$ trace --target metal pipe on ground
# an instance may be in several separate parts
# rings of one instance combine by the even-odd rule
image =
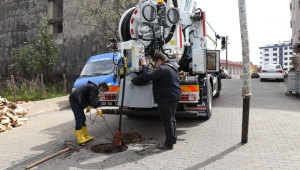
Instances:
[[[42,153],[31,157],[15,164],[5,168],[2,170],[8,170],[23,164],[24,163],[31,160],[36,158],[40,156],[50,152],[56,149],[56,148],[64,146],[64,144],[60,145],[59,145],[53,148],[47,150]]]
[[[43,162],[45,162],[45,161],[50,159],[58,155],[68,151],[70,150],[70,148],[66,148],[60,151],[45,158],[30,165],[25,168],[27,170]]]

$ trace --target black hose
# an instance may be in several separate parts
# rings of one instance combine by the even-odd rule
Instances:
[[[121,36],[124,42],[125,41],[131,40],[130,27],[130,19],[135,9],[135,8],[133,9],[129,12],[127,13],[122,22],[121,29]]]
[[[119,110],[120,110],[119,125],[119,129],[118,129],[121,133],[121,125],[122,119],[123,105],[124,100],[125,88],[126,74],[126,69],[125,64],[126,66],[125,61],[123,57],[122,59],[124,67],[124,72],[123,76],[124,74],[123,83],[123,88],[122,93],[121,106]]]

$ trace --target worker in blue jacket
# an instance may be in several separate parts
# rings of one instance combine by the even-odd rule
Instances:
[[[158,106],[158,110],[160,118],[165,130],[166,139],[164,143],[158,146],[159,149],[173,149],[173,144],[175,144],[177,139],[176,132],[176,122],[175,115],[179,101],[181,97],[181,91],[179,78],[178,65],[175,63],[166,60],[166,56],[163,53],[160,52],[153,54],[152,59],[156,68],[154,71],[150,71],[147,67],[145,59],[141,59],[142,71],[142,75],[145,80],[148,81],[152,80],[153,84],[153,93],[154,101]]]
[[[69,102],[75,118],[75,130],[74,132],[77,139],[79,145],[80,145],[88,141],[93,139],[94,137],[88,135],[87,131],[87,127],[85,123],[86,119],[86,117],[84,113],[84,109],[87,108],[88,113],[89,111],[89,106],[96,108],[100,106],[101,106],[101,102],[99,102],[99,93],[102,93],[108,91],[108,86],[105,82],[101,83],[98,86],[97,84],[90,81],[85,85],[81,86],[73,91],[69,97]],[[101,113],[101,110],[97,110],[100,111]]]

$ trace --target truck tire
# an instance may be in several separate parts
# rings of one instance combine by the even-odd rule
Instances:
[[[213,98],[219,98],[220,94],[220,92],[219,90]]]
[[[206,105],[206,110],[207,114],[204,118],[206,119],[204,120],[209,120],[212,114],[212,97],[213,99],[212,93],[212,89],[211,85],[209,81],[207,81],[207,93],[208,91],[206,102],[207,100]]]
[[[216,79],[218,80],[218,90],[216,94],[214,94],[216,95],[212,97],[214,98],[219,98],[220,96],[220,94],[222,87],[221,79],[220,78]]]

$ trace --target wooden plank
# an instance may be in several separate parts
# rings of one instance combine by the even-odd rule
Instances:
[[[27,118],[18,118],[18,121],[27,121],[29,119]]]
[[[2,109],[2,112],[6,113],[9,108],[6,106]]]
[[[5,128],[7,127],[1,124],[0,125],[0,132],[6,131],[7,128]]]
[[[12,113],[8,112],[6,112],[5,115],[12,119],[14,118],[14,115]]]
[[[1,121],[1,124],[6,124],[10,123],[10,119],[8,117],[5,119],[1,119],[0,123]]]

